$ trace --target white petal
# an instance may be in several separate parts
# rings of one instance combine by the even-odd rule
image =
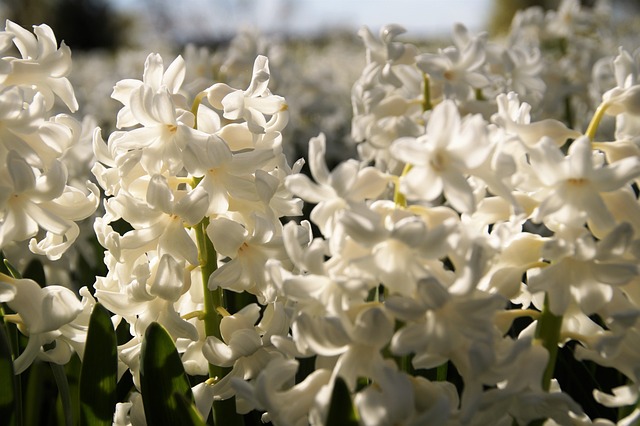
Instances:
[[[178,93],[179,90],[184,80],[186,72],[186,68],[184,59],[179,55],[167,68],[162,79],[162,84],[166,86],[170,93]]]
[[[158,209],[167,214],[173,213],[173,194],[168,185],[166,178],[161,175],[153,175],[149,182],[146,197],[147,202],[153,209]]]
[[[72,291],[62,286],[53,285],[43,288],[44,296],[42,300],[41,313],[46,322],[44,325],[43,331],[55,330],[72,321],[81,313],[83,307],[80,301]],[[33,330],[34,333],[41,330]]]
[[[322,133],[317,136],[310,139],[309,142],[308,154],[310,171],[315,181],[321,184],[329,184],[329,171],[325,162],[326,152],[326,140],[325,135]]]
[[[607,407],[618,407],[634,405],[638,399],[638,389],[637,385],[630,385],[628,386],[621,386],[612,389],[612,395],[603,392],[597,389],[594,390],[594,399],[599,403]]]
[[[253,329],[255,324],[259,321],[261,308],[257,303],[252,303],[246,306],[245,306],[237,312],[235,314],[223,317],[220,322],[220,331],[222,339],[226,342],[230,342],[234,333],[240,330],[247,329]]]
[[[436,146],[446,146],[453,135],[457,134],[461,121],[458,109],[454,101],[450,100],[445,100],[437,106],[434,109],[427,125],[427,135],[429,135],[429,140],[434,142]]]
[[[10,301],[14,299],[17,292],[16,287],[4,281],[0,281],[0,303],[5,303]],[[1,275],[0,278],[1,280]]]
[[[594,174],[595,185],[600,192],[608,192],[618,189],[640,175],[640,160],[636,157],[630,157],[618,161],[608,166],[606,166],[596,170]]]
[[[73,222],[60,217],[56,215],[47,209],[29,202],[23,205],[24,211],[37,222],[40,227],[57,235],[63,235],[73,226]]]
[[[182,221],[178,218],[174,218],[169,222],[158,240],[158,248],[160,251],[168,253],[179,259],[184,259],[192,265],[198,265],[198,251],[195,243],[185,228]]]
[[[594,278],[603,283],[611,285],[624,285],[639,275],[639,269],[637,265],[632,263],[596,263],[592,265],[592,270]]]
[[[276,177],[262,170],[256,170],[255,175],[255,179],[256,189],[259,196],[262,202],[266,204],[270,203],[278,188],[280,184],[280,180]]]
[[[400,191],[408,198],[414,200],[423,199],[429,201],[434,200],[442,194],[443,186],[443,180],[439,175],[435,173],[431,167],[414,167],[405,175],[400,178]]]
[[[227,85],[223,83],[216,83],[207,90],[207,98],[210,104],[215,108],[219,110],[223,110],[224,108],[222,101],[226,96],[236,90]]]
[[[350,344],[350,339],[339,319],[334,317],[322,318],[313,318],[303,312],[296,320],[293,325],[293,335],[299,348],[302,346],[309,346],[316,354],[326,356],[332,356],[340,354],[346,350],[346,345]]]
[[[151,110],[153,117],[160,123],[167,125],[177,125],[176,112],[171,96],[166,88],[162,88],[160,92],[154,94],[152,98],[153,100],[153,106]],[[186,117],[182,117],[185,121],[189,121]]]
[[[243,283],[241,280],[244,271],[241,262],[234,259],[221,266],[209,277],[208,284],[209,290],[214,290],[219,287],[239,292],[247,290],[243,287]]]
[[[233,333],[230,340],[229,345],[232,349],[235,358],[251,355],[257,351],[258,349],[262,347],[262,341],[257,332],[253,329],[241,329]]]
[[[150,86],[150,89],[157,90],[159,89],[162,83],[162,79],[164,70],[163,61],[160,55],[156,53],[152,53],[147,56],[145,61],[143,75],[143,80],[146,85]]]
[[[453,171],[443,176],[444,192],[445,196],[451,205],[458,211],[464,213],[469,213],[475,211],[475,200],[472,189],[465,177],[456,171]]]
[[[319,185],[311,181],[306,175],[300,174],[287,176],[285,183],[286,188],[294,194],[311,203],[318,203],[324,200],[333,198],[336,196],[335,192],[331,187],[323,185]]]
[[[146,127],[152,127],[161,124],[152,112],[156,109],[155,102],[155,98],[153,90],[149,86],[143,85],[138,88],[133,90],[130,99],[131,104],[130,106],[132,114],[139,123]]]
[[[354,325],[353,335],[354,341],[370,346],[381,348],[388,344],[394,332],[394,323],[389,314],[379,307],[372,307],[361,312],[356,318]]]
[[[209,363],[223,367],[229,367],[233,365],[236,358],[231,348],[223,342],[218,339],[214,336],[208,336],[203,346],[203,354]]]
[[[423,166],[428,164],[429,151],[430,153],[428,146],[424,143],[424,139],[417,139],[408,137],[404,137],[396,140],[391,147],[391,153],[395,158],[408,164],[421,165]]]
[[[217,252],[224,256],[235,258],[240,248],[245,242],[248,236],[247,230],[239,223],[226,218],[220,217],[211,221],[207,228],[207,234],[213,243]]]
[[[209,196],[205,190],[199,186],[191,191],[176,204],[174,212],[184,219],[185,223],[190,226],[195,225],[201,221],[209,208]]]
[[[23,158],[19,156],[17,152],[11,151],[7,156],[7,162],[6,166],[13,182],[15,193],[21,193],[34,188],[36,180],[33,170],[26,162]]]
[[[183,286],[184,262],[180,262],[168,254],[163,254],[158,264],[155,278],[149,290],[151,294],[161,297],[166,300],[171,301],[177,301],[182,293]]]
[[[250,84],[246,92],[248,96],[261,96],[267,89],[270,76],[268,58],[263,55],[258,55],[254,61],[252,79]]]
[[[592,161],[592,156],[591,141],[587,136],[583,136],[574,141],[569,148],[568,156],[569,164],[569,177],[576,178],[585,177],[589,177],[593,168]]]

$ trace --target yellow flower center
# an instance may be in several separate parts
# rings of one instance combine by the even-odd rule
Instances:
[[[581,186],[585,185],[588,181],[587,179],[581,178],[569,178],[567,181],[568,184],[572,186]]]

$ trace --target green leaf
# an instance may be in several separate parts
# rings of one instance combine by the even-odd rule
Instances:
[[[346,426],[359,424],[355,410],[351,400],[350,393],[345,381],[338,376],[335,381],[327,418],[326,425],[342,425]]]
[[[80,396],[79,386],[82,363],[78,354],[76,353],[71,356],[70,361],[64,365],[64,371],[66,375],[69,387],[69,392],[71,401],[71,412],[73,413],[73,417],[75,421],[74,425],[79,425],[80,413]],[[58,412],[58,416],[61,420],[60,412],[62,411],[62,403],[61,398],[58,398],[59,404],[55,405]],[[60,420],[58,424],[62,423]]]
[[[116,396],[117,378],[117,347],[115,330],[112,324],[109,311],[99,303],[94,306],[90,319],[80,378],[80,425],[111,425],[117,400]]]
[[[202,418],[194,403],[191,401],[184,395],[180,393],[174,393],[174,397],[177,403],[177,411],[179,415],[183,420],[184,424],[188,424],[196,426],[206,426],[206,422]]]
[[[147,423],[151,425],[183,425],[192,424],[183,415],[183,411],[179,407],[178,397],[176,394],[184,396],[191,405],[194,401],[192,391],[182,363],[171,336],[160,324],[153,322],[146,330],[141,349],[140,378],[141,391]]]
[[[8,425],[13,425],[17,423],[18,413],[19,408],[16,399],[16,381],[14,373],[12,357],[12,352],[4,324],[3,320],[0,316],[0,418]]]
[[[3,262],[6,268],[9,272],[12,277],[16,279],[22,279],[22,276],[20,272],[6,259],[5,258]]]
[[[2,262],[0,262],[0,273],[7,274],[5,275],[10,275],[10,272],[6,266],[6,259],[4,255],[3,251],[0,250],[0,260],[1,258]]]
[[[64,418],[64,422],[65,426],[71,426],[74,424],[71,403],[69,383],[63,366],[55,363],[49,363],[57,386],[62,406],[62,411]]]
[[[36,425],[45,424],[53,410],[51,405],[57,395],[53,381],[52,372],[45,362],[35,361],[22,375],[27,375],[23,400],[24,425]]]

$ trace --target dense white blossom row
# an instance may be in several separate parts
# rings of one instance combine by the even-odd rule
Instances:
[[[249,86],[240,89],[221,82],[196,85],[181,55],[166,66],[159,54],[148,55],[141,80],[123,79],[116,84],[111,97],[121,104],[115,130],[104,140],[101,128],[93,131],[93,177],[104,193],[104,211],[95,219],[94,231],[104,251],[108,274],[81,291],[82,302],[69,289],[1,276],[0,299],[19,315],[12,317],[30,337],[28,347],[14,363],[18,374],[38,358],[66,364],[74,350],[81,356],[90,310],[97,300],[129,327],[132,339],[118,348],[121,373],[130,370],[138,387],[140,344],[151,322],[160,322],[175,340],[188,375],[208,375],[210,365],[231,369],[227,375],[194,386],[199,411],[206,417],[214,400],[235,397],[237,411],[265,411],[263,418],[282,425],[324,424],[335,377],[345,379],[363,425],[524,424],[543,417],[556,424],[610,424],[609,420],[590,420],[570,395],[543,379],[549,360],[542,317],[550,314],[563,319],[554,346],[576,341],[575,357],[619,370],[629,381],[611,394],[595,391],[595,400],[611,408],[637,404],[640,385],[640,205],[637,198],[640,173],[640,51],[616,48],[613,34],[601,32],[608,15],[603,1],[594,9],[582,8],[577,0],[565,0],[556,13],[532,9],[517,14],[508,38],[498,43],[458,25],[453,30],[453,45],[428,54],[399,39],[404,30],[396,24],[384,27],[377,38],[366,28],[360,32],[366,48],[366,65],[352,89],[352,133],[360,155],[329,170],[324,133],[309,140],[309,175],[302,174],[303,160],[290,165],[281,142],[290,116],[288,102],[269,90],[270,70],[266,56],[256,56]],[[79,221],[95,213],[100,199],[96,185],[71,186],[63,156],[82,139],[82,125],[68,115],[51,113],[59,101],[73,112],[79,107],[67,78],[71,67],[70,50],[43,24],[30,33],[9,21],[0,36],[0,208],[0,250],[29,239],[29,250],[55,260],[75,242]],[[223,292],[248,293],[254,302],[239,306],[218,305],[219,335],[208,333],[203,319],[209,293]],[[136,393],[114,413],[114,424],[145,424],[140,396]],[[460,393],[451,382],[427,380],[419,371],[440,368],[449,361],[465,383]],[[294,381],[301,359],[315,357],[315,370],[300,382]],[[533,319],[516,337],[507,334],[515,318]],[[302,214],[302,201],[314,204],[308,222],[288,220]],[[640,418],[637,408],[619,424],[631,424]],[[205,249],[208,240],[215,250],[213,264]],[[127,222],[127,230],[114,230],[115,223]],[[42,346],[55,341],[55,349],[45,351]]]

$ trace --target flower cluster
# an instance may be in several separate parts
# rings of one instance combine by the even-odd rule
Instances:
[[[96,186],[89,184],[90,196],[86,196],[85,191],[67,184],[67,169],[61,158],[80,138],[81,124],[67,114],[51,114],[58,98],[73,112],[79,108],[71,85],[66,77],[71,70],[71,51],[63,42],[59,49],[51,28],[44,24],[34,28],[35,35],[8,20],[5,30],[0,33],[0,51],[2,55],[9,54],[14,46],[18,51],[20,56],[3,56],[0,60],[0,102],[2,106],[0,134],[0,161],[2,165],[0,177],[0,250],[12,244],[28,240],[32,252],[56,261],[70,247],[79,235],[79,228],[75,222],[90,216],[96,209],[99,198]]]
[[[120,348],[124,365],[137,377],[140,345],[148,324],[158,322],[167,329],[183,349],[185,366],[189,374],[206,375],[209,364],[234,368],[216,390],[218,395],[234,394],[229,387],[231,376],[253,378],[258,371],[236,362],[235,344],[245,345],[246,338],[264,354],[255,361],[266,364],[270,358],[269,342],[262,343],[256,332],[239,339],[233,332],[253,325],[260,310],[245,308],[249,317],[242,321],[221,318],[218,337],[206,335],[204,316],[220,314],[207,311],[205,290],[222,296],[222,291],[247,292],[262,304],[282,313],[282,306],[276,300],[276,290],[264,273],[268,259],[286,258],[280,217],[300,215],[302,206],[284,186],[284,178],[299,171],[302,161],[290,168],[282,151],[281,132],[288,120],[286,100],[268,91],[270,72],[267,58],[259,55],[255,60],[252,79],[247,90],[236,89],[219,82],[201,92],[191,105],[181,90],[186,70],[183,58],[178,56],[165,70],[162,58],[156,53],[146,58],[142,80],[122,80],[115,86],[112,96],[123,105],[118,114],[117,126],[121,129],[110,134],[107,143],[103,141],[100,129],[95,130],[93,143],[97,161],[92,171],[106,194],[105,215],[96,219],[95,231],[101,244],[106,248],[105,259],[109,273],[95,282],[95,298],[129,324],[133,338]],[[125,221],[130,228],[119,232],[111,225],[119,221]],[[221,352],[220,345],[227,347],[220,339],[230,344],[230,348]],[[301,227],[300,238],[305,239],[307,234]],[[224,309],[219,301],[215,308]]]
[[[131,392],[114,406],[114,425],[144,425],[151,410],[144,388],[143,355],[148,331],[159,324],[168,332],[191,384],[196,416],[232,423],[237,414],[260,413],[262,421],[280,425],[328,424],[349,417],[335,407],[356,413],[354,423],[373,425],[600,424],[632,424],[639,420],[640,362],[637,343],[640,332],[640,241],[639,52],[622,47],[611,57],[612,35],[599,45],[591,35],[606,19],[606,4],[588,10],[576,0],[564,0],[558,11],[527,10],[519,13],[502,43],[455,25],[452,46],[427,52],[401,40],[404,29],[397,24],[383,27],[378,38],[366,27],[359,32],[366,50],[366,63],[352,90],[352,133],[359,155],[330,168],[327,136],[322,133],[308,141],[309,174],[302,174],[304,160],[290,164],[282,144],[291,106],[270,90],[271,73],[267,56],[255,56],[250,82],[240,90],[233,81],[202,84],[180,55],[167,66],[159,53],[147,56],[141,80],[127,78],[116,83],[111,96],[121,104],[114,131],[105,140],[99,127],[93,133],[94,177],[104,192],[104,211],[94,222],[95,235],[103,247],[107,273],[81,292],[82,301],[62,286],[41,287],[29,279],[0,275],[0,298],[14,313],[3,316],[29,335],[28,345],[13,365],[21,373],[38,357],[63,365],[75,350],[82,357],[89,314],[97,301],[111,313],[113,325],[128,336],[117,347],[119,380],[132,379]],[[0,248],[31,237],[31,251],[56,259],[77,237],[75,221],[95,212],[98,189],[89,183],[89,195],[67,184],[62,154],[79,139],[80,126],[67,115],[47,116],[58,98],[71,109],[77,108],[68,80],[69,53],[64,44],[58,49],[48,26],[35,27],[36,38],[11,22],[0,38],[5,52],[13,40],[24,59],[2,58],[3,136],[0,152],[4,162]],[[613,368],[621,374],[613,386],[591,386],[593,404],[620,410],[616,418],[604,419],[584,405],[556,367],[560,355],[599,368]],[[303,220],[303,201],[314,205]],[[594,70],[593,76],[579,72],[581,66]]]
[[[71,51],[63,42],[59,48],[53,32],[47,25],[35,26],[33,34],[11,21],[7,21],[5,30],[0,33],[0,177],[0,250],[6,253],[20,252],[27,242],[32,255],[46,256],[50,261],[59,260],[81,234],[77,222],[92,215],[98,206],[100,198],[98,188],[88,181],[84,187],[71,185],[66,159],[81,138],[82,125],[69,114],[53,114],[59,100],[72,112],[79,109],[73,89],[67,78],[71,68]],[[30,338],[23,352],[14,360],[14,370],[19,373],[27,369],[36,358],[63,364],[67,363],[74,352],[82,352],[87,320],[94,302],[86,288],[81,291],[83,302],[68,288],[57,285],[42,288],[32,280],[15,279],[0,273],[0,300],[16,313],[5,317],[7,321],[15,322]]]

